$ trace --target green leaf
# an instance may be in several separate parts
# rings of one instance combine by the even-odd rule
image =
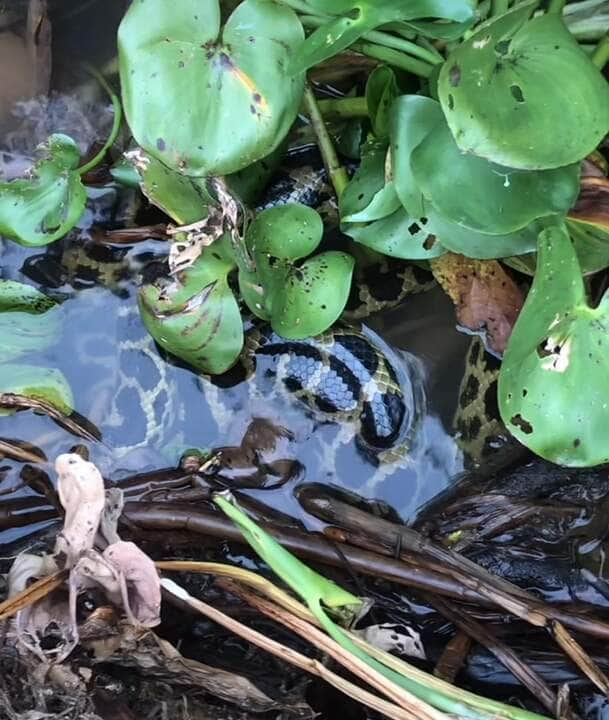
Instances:
[[[354,265],[354,259],[347,253],[336,251],[328,251],[315,256],[298,266],[294,266],[283,281],[278,280],[277,284],[270,285],[268,293],[272,327],[280,335],[289,339],[302,339],[319,334],[329,328],[339,317],[344,309],[349,296]]]
[[[581,160],[596,147],[609,130],[609,85],[569,32],[558,14],[548,14],[528,20],[536,4],[526,3],[484,25],[450,54],[441,71],[439,81],[439,97],[451,131],[460,149],[508,167],[534,170],[561,167]]]
[[[214,201],[206,191],[191,179],[171,169],[149,154],[138,149],[127,153],[128,160],[138,172],[140,177],[140,188],[149,201],[160,209],[180,225],[187,225],[198,221],[206,216],[208,204]]]
[[[76,169],[79,162],[79,149],[69,136],[57,134],[51,136],[45,148],[45,154],[36,164],[27,179],[18,179],[5,183],[0,183],[0,233],[25,246],[36,247],[48,244],[60,238],[73,228],[83,212],[86,200],[86,193]]]
[[[537,243],[537,235],[542,228],[540,223],[534,222],[526,227],[509,234],[489,234],[473,231],[448,220],[436,211],[434,207],[428,204],[425,210],[427,221],[425,228],[428,233],[433,234],[446,249],[472,258],[483,259],[493,259],[524,254],[535,250]]]
[[[461,153],[445,122],[435,126],[412,153],[411,164],[414,179],[426,198],[430,200],[437,212],[452,221],[467,228],[488,234],[506,234],[523,228],[537,218],[554,214],[565,214],[575,201],[579,190],[579,164],[543,171],[526,171],[503,167],[473,155]]]
[[[9,280],[1,280],[0,285],[0,363],[16,359],[26,354],[43,350],[57,340],[61,327],[61,309],[55,302],[31,286]]]
[[[297,74],[343,51],[366,33],[380,26],[394,21],[436,18],[461,22],[467,22],[474,18],[474,12],[470,3],[465,0],[401,0],[385,0],[381,2],[373,0],[350,0],[342,2],[332,2],[332,12],[342,15],[332,19],[316,30],[305,40],[291,59],[289,69],[292,74]],[[328,12],[328,4],[311,2],[311,6],[324,13]]]
[[[56,302],[35,288],[29,285],[10,280],[0,280],[0,312],[10,311],[37,314],[43,313],[57,305]]]
[[[390,181],[374,195],[368,206],[358,212],[353,213],[342,218],[343,222],[348,223],[355,223],[368,222],[384,218],[393,213],[401,206],[400,200],[397,195],[393,181]]]
[[[217,241],[200,256],[193,265],[177,275],[174,280],[162,280],[155,284],[144,286],[138,296],[141,317],[150,334],[163,349],[185,361],[196,370],[216,374],[228,370],[238,358],[243,344],[243,329],[238,304],[228,284],[228,274],[235,267],[223,239]]]
[[[424,221],[414,219],[401,207],[396,192],[395,182],[385,183],[386,144],[370,139],[364,146],[360,166],[340,197],[341,230],[357,242],[385,255],[403,259],[429,259],[441,255],[445,250],[429,233]]]
[[[444,122],[442,111],[438,102],[426,97],[414,95],[406,95],[397,99],[393,104],[390,110],[390,120],[389,124],[391,156],[395,188],[402,204],[409,214],[416,217],[422,217],[424,213],[423,197],[418,185],[413,176],[410,159],[413,151],[438,123]]]
[[[23,364],[1,363],[0,368],[0,393],[6,393],[20,395],[35,400],[46,401],[64,415],[69,415],[73,412],[74,400],[71,389],[64,375],[59,370]],[[13,414],[16,410],[3,407],[0,411],[0,415],[6,415]]]
[[[340,196],[339,201],[341,221],[362,211],[371,204],[374,198],[385,186],[385,164],[387,147],[386,142],[378,141],[371,137],[362,147],[361,162],[354,175]]]
[[[178,4],[162,0],[141,0],[131,4],[120,26],[118,35],[121,82],[125,112],[135,139],[148,152],[173,169],[188,175],[221,175],[236,172],[269,154],[283,139],[296,117],[302,97],[304,76],[287,77],[285,69],[293,51],[304,38],[302,26],[291,9],[269,0],[243,0],[221,28],[218,0],[181,0]]]
[[[545,229],[539,236],[537,269],[532,287],[511,336],[502,364],[499,381],[499,404],[502,420],[517,439],[543,458],[568,466],[589,466],[609,462],[609,448],[605,437],[609,419],[609,374],[607,362],[609,351],[609,293],[605,294],[598,307],[594,308],[588,304],[577,258],[565,226]]]
[[[389,216],[365,226],[354,225],[346,227],[344,231],[357,242],[379,253],[400,259],[423,260],[431,259],[442,255],[446,250],[430,230],[427,221],[412,219],[404,209],[400,208]]]
[[[566,224],[576,252],[582,273],[587,274],[597,272],[609,266],[609,228],[605,225],[573,218],[567,218]]]
[[[389,111],[393,101],[399,96],[399,91],[393,70],[386,66],[378,66],[369,76],[366,85],[365,94],[368,111],[374,135],[378,138],[383,138],[387,136],[389,131]]]
[[[318,247],[323,233],[323,224],[318,213],[309,207],[297,203],[268,209],[258,215],[246,232],[246,246],[254,260],[255,272],[241,266],[239,272],[239,284],[243,299],[256,316],[269,321],[276,332],[289,339],[300,339],[316,335],[324,331],[336,321],[344,309],[349,295],[354,263],[353,258],[347,253],[332,251],[309,257]]]
[[[362,600],[317,573],[287,551],[271,536],[248,517],[237,505],[231,494],[227,497],[217,494],[212,498],[220,508],[237,526],[247,541],[255,551],[289,587],[300,595],[312,611],[321,610],[322,605],[343,617],[346,624],[350,624],[355,619],[356,613],[364,607]]]

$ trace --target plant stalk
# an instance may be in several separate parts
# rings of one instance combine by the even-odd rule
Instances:
[[[409,54],[433,65],[443,61],[443,59],[437,52],[433,52],[411,41],[380,31],[371,31],[363,35],[364,39],[379,45],[395,49],[402,52]],[[327,21],[326,19],[316,15],[303,15],[299,17],[304,27],[318,28],[324,25]]]
[[[113,106],[114,113],[113,124],[109,135],[105,143],[98,153],[90,160],[78,169],[78,174],[83,175],[95,167],[101,161],[108,150],[114,143],[118,135],[122,118],[122,109],[120,101],[117,95],[101,73],[87,64],[86,69],[100,84],[109,96]]]
[[[566,3],[566,0],[550,0],[548,4],[547,13],[550,14],[557,14],[562,15],[562,13]]]
[[[349,180],[345,169],[340,163],[337,156],[331,139],[324,124],[324,120],[316,99],[310,85],[307,83],[305,87],[304,96],[304,104],[317,138],[317,142],[330,180],[339,199]]]
[[[368,116],[368,107],[365,97],[340,97],[342,98],[318,99],[317,102],[319,109],[324,117],[329,116],[333,118],[363,118]]]
[[[609,60],[609,31],[600,39],[591,57],[592,62],[601,70],[602,70]]]
[[[433,66],[428,63],[395,50],[391,48],[384,47],[367,41],[358,41],[351,46],[352,50],[376,59],[392,66],[426,79],[429,78],[433,70]]]

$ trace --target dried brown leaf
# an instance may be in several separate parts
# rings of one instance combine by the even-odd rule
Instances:
[[[454,303],[458,322],[475,333],[482,334],[488,349],[497,354],[503,354],[510,335],[524,301],[523,294],[516,284],[497,261],[471,259],[458,254],[448,253],[431,261],[432,271],[436,279]]]

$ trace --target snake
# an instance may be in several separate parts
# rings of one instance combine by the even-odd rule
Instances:
[[[399,355],[365,324],[366,317],[407,301],[411,294],[425,292],[435,285],[432,275],[418,265],[384,256],[375,263],[358,268],[345,313],[339,322],[317,337],[296,341],[283,339],[265,323],[250,320],[245,333],[244,348],[235,367],[223,377],[201,377],[198,382],[218,429],[230,427],[231,411],[223,397],[227,384],[245,382],[251,398],[263,399],[273,395],[288,405],[299,405],[317,425],[333,423],[341,428],[337,443],[324,448],[324,462],[331,466],[339,444],[354,442],[359,452],[374,468],[372,487],[397,468],[408,465],[425,410],[424,374],[414,358],[405,353]],[[117,438],[112,449],[120,457],[136,449],[163,445],[180,411],[178,392],[172,381],[168,363],[130,308],[121,309],[119,318],[129,330],[121,333],[117,345],[119,360],[109,409],[103,419],[103,432]],[[478,338],[474,338],[467,356],[454,423],[458,441],[469,456],[481,463],[506,434],[496,409],[497,366]],[[130,282],[141,283],[143,267],[128,248],[102,245],[91,240],[68,238],[53,251],[62,271],[62,281],[76,287],[100,286],[121,297]],[[323,168],[297,160],[296,168],[283,169],[275,187],[281,197],[276,203],[300,202],[324,211],[325,220],[337,211]],[[78,350],[84,364],[94,362],[95,351]],[[271,205],[267,200],[257,210]]]

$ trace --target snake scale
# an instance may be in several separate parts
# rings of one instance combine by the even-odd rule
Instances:
[[[365,458],[380,470],[405,462],[425,410],[423,373],[413,357],[397,354],[361,322],[369,315],[404,302],[410,295],[428,290],[434,283],[431,274],[407,262],[382,257],[379,262],[359,269],[343,320],[321,336],[303,341],[286,341],[261,322],[250,323],[238,368],[230,372],[251,384],[251,394],[280,393],[286,403],[299,404],[322,423],[334,422],[342,427],[341,442],[353,440]],[[172,384],[166,363],[135,316],[122,309],[131,332],[117,342],[120,358],[117,387],[113,390],[110,410],[104,417],[103,430],[116,429],[115,452],[120,456],[138,447],[163,445],[178,409],[175,402],[176,388]],[[493,447],[493,438],[501,434],[494,398],[496,371],[477,338],[473,340],[468,356],[454,425],[466,450],[478,461]],[[59,260],[65,280],[77,288],[95,284],[119,293],[127,282],[141,282],[143,266],[134,265],[128,249],[104,246],[94,242],[66,242]],[[274,200],[268,200],[259,207],[288,202],[302,202],[320,210],[326,219],[336,212],[331,190],[320,167],[298,161],[295,167],[283,169],[273,185]],[[223,406],[223,378],[203,378],[200,383],[218,426],[229,424],[231,411]],[[336,446],[326,449],[326,458],[336,451]]]

